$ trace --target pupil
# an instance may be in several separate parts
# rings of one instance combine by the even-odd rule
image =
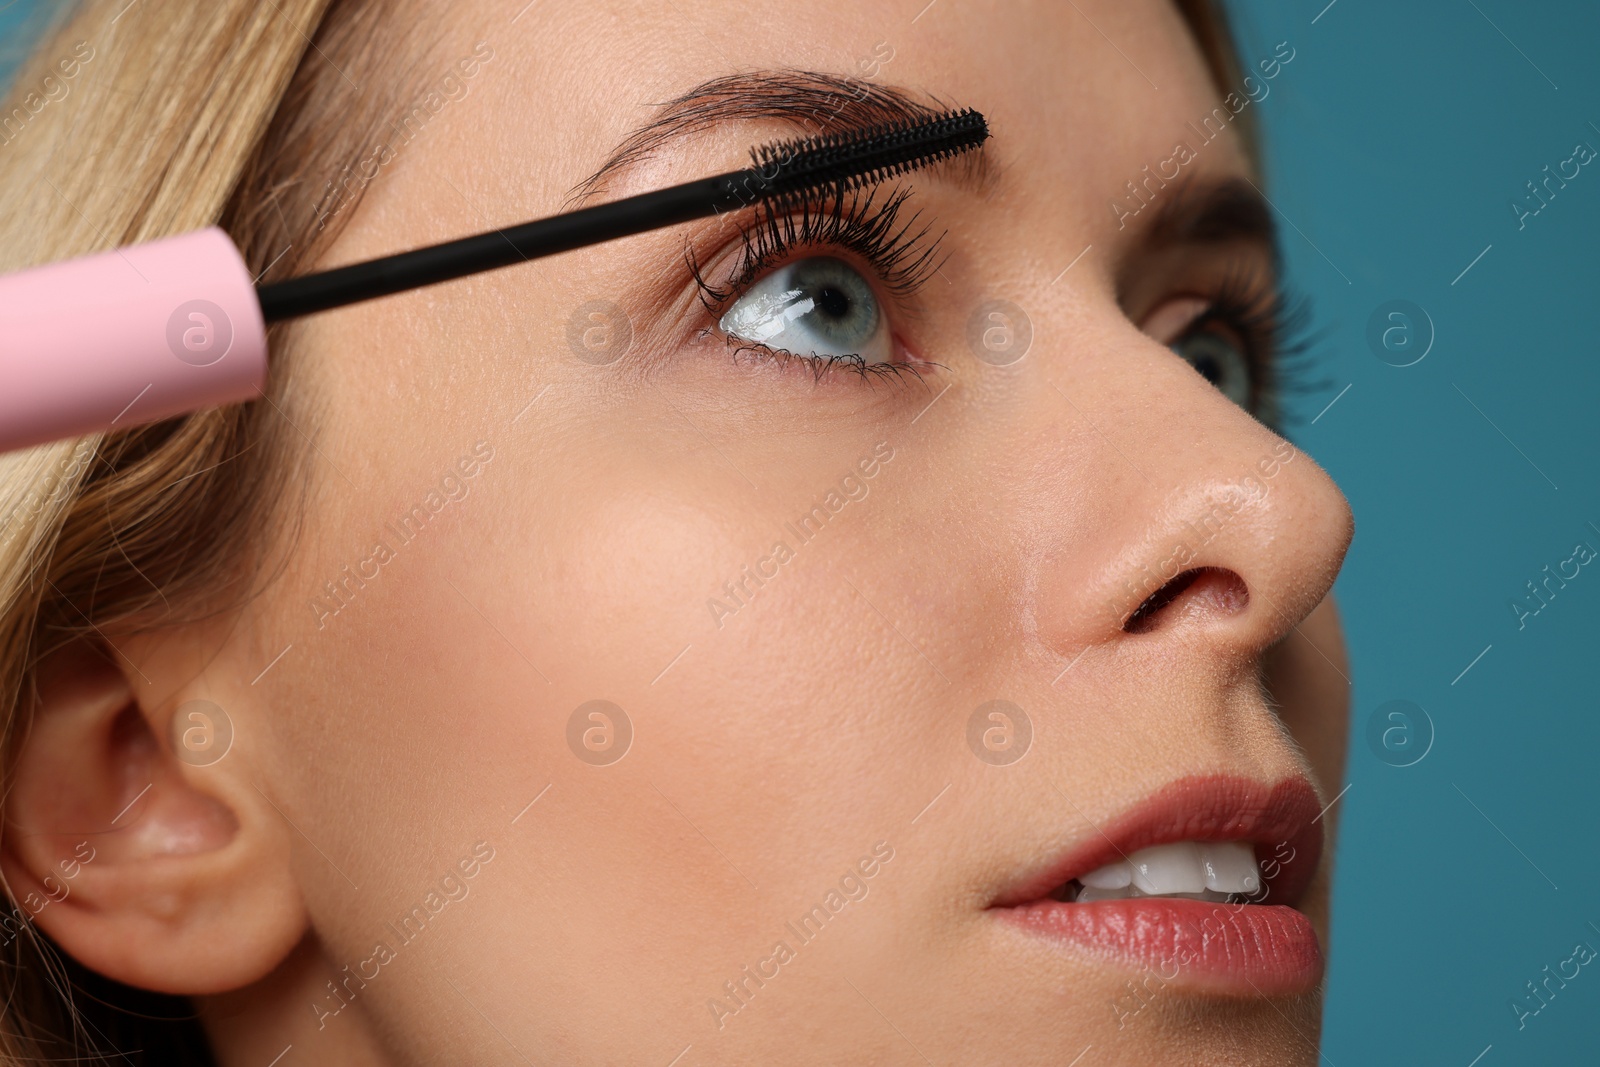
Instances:
[[[831,286],[825,286],[818,291],[814,299],[824,314],[836,319],[844,318],[847,314],[849,309],[849,297],[838,289]]]
[[[1210,383],[1217,384],[1220,380],[1221,374],[1219,365],[1215,359],[1210,357],[1201,357],[1194,362],[1195,367]]]

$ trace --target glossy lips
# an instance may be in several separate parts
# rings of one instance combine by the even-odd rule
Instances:
[[[1231,776],[1186,778],[1170,784],[1136,808],[1104,826],[1083,846],[1027,872],[990,906],[996,917],[1035,935],[1076,947],[1096,958],[1133,965],[1195,990],[1241,995],[1290,995],[1309,991],[1320,981],[1325,963],[1316,933],[1306,916],[1294,908],[1318,868],[1322,846],[1318,796],[1306,780],[1295,778],[1270,786]],[[1263,874],[1263,886],[1245,905],[1160,896],[1068,903],[1060,890],[1070,882],[1151,846],[1183,842],[1249,842]]]

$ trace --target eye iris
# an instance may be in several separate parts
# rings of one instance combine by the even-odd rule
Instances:
[[[816,257],[795,264],[790,273],[790,285],[806,294],[814,302],[814,311],[801,319],[833,342],[842,346],[860,345],[870,338],[876,326],[877,311],[871,291],[859,274],[845,262],[829,257]]]
[[[858,356],[864,364],[892,361],[891,344],[874,290],[859,271],[843,260],[822,255],[801,260],[776,270],[753,285],[722,315],[719,325],[728,334],[801,355],[821,357]]]
[[[1237,345],[1213,330],[1197,330],[1180,339],[1172,345],[1173,350],[1191,364],[1196,370],[1229,398],[1241,406],[1248,408],[1252,400],[1253,378],[1248,358]]]

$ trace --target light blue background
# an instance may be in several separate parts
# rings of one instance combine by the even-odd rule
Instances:
[[[1585,941],[1600,950],[1600,760],[1596,663],[1600,661],[1600,561],[1588,566],[1520,630],[1508,603],[1583,540],[1600,545],[1600,386],[1600,160],[1586,167],[1520,232],[1508,203],[1583,140],[1600,150],[1600,6],[1575,0],[1530,5],[1507,1],[1236,0],[1241,52],[1248,63],[1287,40],[1297,53],[1257,108],[1268,135],[1268,191],[1281,213],[1290,280],[1312,296],[1320,330],[1313,375],[1332,385],[1297,402],[1301,422],[1291,433],[1342,485],[1357,514],[1358,535],[1338,586],[1351,644],[1354,720],[1341,835],[1324,1062],[1336,1067],[1391,1065],[1493,1066],[1600,1063],[1600,960],[1586,967],[1520,1030],[1508,1003]],[[1422,362],[1399,369],[1377,359],[1366,343],[1367,320],[1377,306],[1397,298],[1421,304],[1434,324],[1435,342]],[[1368,746],[1367,719],[1395,698],[1420,704],[1434,723],[1433,747],[1412,767],[1390,767]],[[0,79],[16,53],[31,4],[0,9]]]
[[[1584,540],[1599,550],[1600,454],[1600,267],[1600,159],[1590,164],[1520,230],[1508,203],[1583,140],[1600,150],[1600,7],[1592,3],[1449,0],[1414,2],[1241,0],[1233,5],[1247,62],[1287,39],[1297,51],[1260,107],[1268,138],[1268,191],[1285,220],[1282,241],[1293,282],[1311,294],[1322,329],[1315,368],[1333,387],[1298,404],[1305,422],[1291,433],[1343,486],[1357,517],[1356,539],[1337,587],[1351,644],[1354,718],[1338,865],[1324,1062],[1340,1067],[1417,1064],[1490,1067],[1600,1063],[1600,959],[1589,965],[1520,1030],[1508,1002],[1585,940],[1599,951],[1600,865],[1600,698],[1600,559],[1589,565],[1520,630],[1509,602]],[[1368,315],[1391,298],[1423,306],[1437,329],[1432,351],[1417,365],[1397,369],[1376,358],[1365,340]],[[1431,752],[1401,769],[1378,760],[1366,740],[1367,717],[1393,698],[1424,707],[1437,731]],[[1313,424],[1308,423],[1347,384],[1351,388]]]

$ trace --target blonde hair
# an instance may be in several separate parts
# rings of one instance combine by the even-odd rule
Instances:
[[[285,278],[309,269],[349,217],[363,183],[348,198],[350,168],[389,138],[396,105],[416,84],[399,84],[397,56],[418,52],[431,37],[412,11],[378,0],[87,0],[71,12],[20,68],[0,118],[0,272],[220,224],[231,234],[254,272]],[[290,488],[305,485],[307,403],[291,391],[293,346],[278,327],[271,333],[272,383],[265,399],[142,427],[0,455],[0,741],[6,781],[36,699],[31,674],[44,654],[74,640],[176,624],[241,605],[270,569],[259,534],[273,512],[300,514]],[[0,1009],[0,1065],[72,1057],[122,1058],[119,1046],[164,1064],[209,1062],[203,1038],[181,999],[138,993],[100,978],[54,950],[12,904],[0,923],[7,931],[5,1007]],[[1177,0],[1220,84],[1233,74],[1226,32],[1208,0]],[[328,212],[329,189],[340,205]]]
[[[423,36],[422,28],[380,0],[86,0],[61,21],[18,71],[0,120],[0,272],[220,224],[234,237],[253,273],[282,277],[308,270],[348,218],[363,186],[343,180],[355,163],[390,138],[395,102],[408,88],[395,73]],[[276,327],[269,337],[274,371],[266,402],[255,401],[143,427],[0,455],[0,738],[6,781],[35,700],[32,671],[48,651],[87,635],[109,646],[112,634],[175,624],[238,607],[264,576],[260,532],[273,511],[300,512],[289,488],[305,484],[302,430],[314,433],[285,371],[294,347]],[[203,1043],[181,1000],[128,991],[61,957],[10,899],[0,921],[7,937],[5,1007],[0,1010],[0,1064],[33,1063],[64,1056],[121,1057],[115,1048],[140,1048],[153,1063],[208,1062]],[[331,223],[322,203],[336,186],[344,202]]]

